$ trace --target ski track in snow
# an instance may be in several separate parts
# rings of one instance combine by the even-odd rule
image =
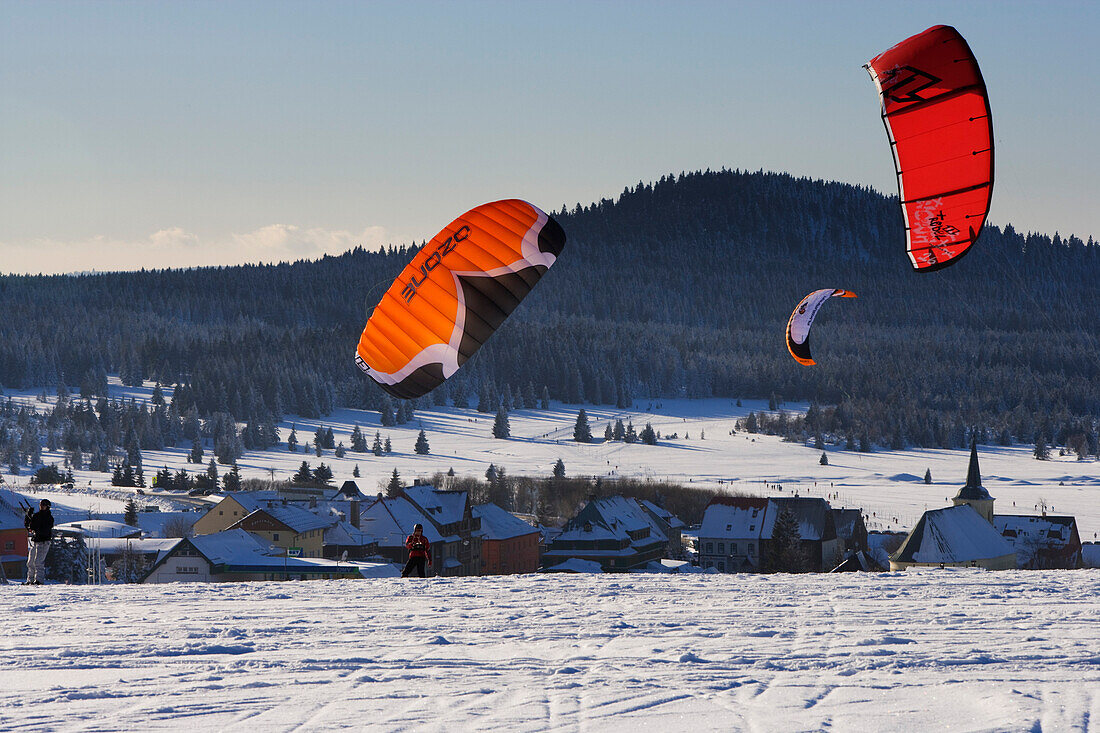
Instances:
[[[0,728],[13,731],[73,730],[301,731],[347,729],[430,731],[481,730],[791,730],[1087,730],[1100,713],[1100,571],[930,571],[839,576],[675,575],[538,575],[452,579],[134,586],[0,588],[0,604],[9,622],[0,643]]]

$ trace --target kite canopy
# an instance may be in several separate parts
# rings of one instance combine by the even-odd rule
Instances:
[[[882,116],[893,152],[906,231],[908,257],[916,271],[933,271],[950,265],[965,255],[979,236],[987,215],[992,194],[994,159],[991,115],[985,84],[977,63],[965,39],[951,26],[935,26],[902,42],[872,59],[866,67],[877,87],[882,105]]]
[[[558,222],[528,202],[512,199],[483,204],[458,217],[420,250],[385,293],[369,318],[357,347],[356,364],[391,395],[407,399],[423,396],[455,373],[497,329],[555,261],[565,245],[565,235]]]
[[[822,305],[829,299],[833,297],[853,298],[857,295],[850,291],[839,289],[823,289],[814,291],[801,300],[792,313],[787,325],[786,334],[787,347],[793,358],[801,364],[806,365],[814,365],[817,363],[812,359],[809,347],[809,332],[815,318]]]

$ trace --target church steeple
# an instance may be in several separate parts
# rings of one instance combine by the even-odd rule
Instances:
[[[991,523],[993,515],[993,498],[983,486],[979,468],[976,444],[976,438],[973,438],[966,484],[961,488],[953,500],[954,505],[968,504]]]

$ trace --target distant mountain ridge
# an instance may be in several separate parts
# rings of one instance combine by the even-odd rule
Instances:
[[[541,394],[576,403],[619,403],[659,396],[769,397],[842,405],[825,431],[866,433],[876,443],[954,444],[972,425],[1029,442],[1042,429],[1053,442],[1074,430],[1093,435],[1100,410],[1100,307],[1095,298],[1100,259],[1096,243],[988,227],[967,259],[939,273],[910,272],[897,200],[862,187],[764,172],[708,171],[672,176],[624,190],[619,197],[555,213],[569,239],[560,260],[501,330],[455,377],[425,400],[528,404]],[[203,414],[226,411],[243,420],[268,414],[324,414],[336,404],[379,408],[385,396],[356,370],[351,358],[367,312],[411,255],[404,247],[374,253],[358,248],[343,255],[290,264],[64,276],[0,276],[0,383],[18,387],[65,382],[89,389],[105,371],[191,385],[181,393]],[[860,298],[826,305],[811,336],[818,367],[801,367],[786,354],[782,331],[792,308],[809,291],[826,286],[854,290]]]

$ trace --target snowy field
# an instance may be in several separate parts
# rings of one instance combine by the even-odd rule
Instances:
[[[781,731],[835,729],[857,731],[1084,731],[1100,719],[1100,571],[932,571],[834,576],[556,575],[441,579],[137,586],[0,586],[0,604],[9,623],[0,639],[0,727],[9,731],[187,730],[192,731],[420,730]]]
[[[491,438],[493,415],[452,407],[421,410],[403,427],[380,427],[379,413],[342,408],[319,420],[289,418],[279,426],[284,443],[294,424],[301,444],[311,441],[318,426],[330,427],[346,448],[354,425],[359,424],[371,443],[376,432],[391,439],[394,453],[380,457],[353,453],[337,459],[331,450],[318,459],[313,452],[290,454],[284,449],[249,452],[238,462],[244,477],[288,479],[305,459],[314,469],[321,461],[333,469],[337,486],[360,467],[360,487],[369,494],[379,490],[396,468],[405,482],[453,468],[458,475],[483,476],[489,465],[503,466],[510,475],[550,475],[554,462],[562,458],[569,476],[640,477],[761,495],[799,495],[828,497],[834,506],[861,507],[868,517],[868,529],[909,530],[924,510],[944,507],[965,481],[969,453],[961,450],[916,450],[857,453],[828,446],[829,466],[819,465],[821,451],[762,435],[730,434],[737,419],[766,408],[766,403],[744,400],[742,408],[725,399],[685,400],[637,400],[634,411],[584,405],[597,442],[585,445],[570,440],[579,406],[553,403],[550,411],[518,410],[510,413],[511,441]],[[1051,513],[1076,515],[1082,542],[1100,538],[1100,463],[1055,456],[1049,461],[1035,461],[1029,444],[1010,447],[980,446],[981,466],[985,486],[996,499],[995,512],[1036,514],[1041,500]],[[663,438],[659,446],[601,442],[605,426],[616,419],[633,422],[638,432],[648,422],[665,437],[677,433],[677,439]],[[146,451],[143,458],[147,479],[163,466],[195,472],[200,468],[186,462],[190,444],[163,451]],[[77,486],[104,489],[111,479],[107,474],[77,471]],[[112,396],[148,400],[153,387],[124,388],[112,377]],[[80,504],[85,515],[94,507],[121,515],[122,503],[98,497]],[[413,448],[419,429],[424,428],[432,450],[430,456],[415,455]],[[35,391],[13,393],[18,400],[37,405]],[[62,462],[62,455],[43,453],[45,462]],[[931,471],[933,484],[923,484],[926,469]],[[806,405],[786,405],[791,412],[803,411]],[[7,485],[22,480],[27,478],[6,476]]]

